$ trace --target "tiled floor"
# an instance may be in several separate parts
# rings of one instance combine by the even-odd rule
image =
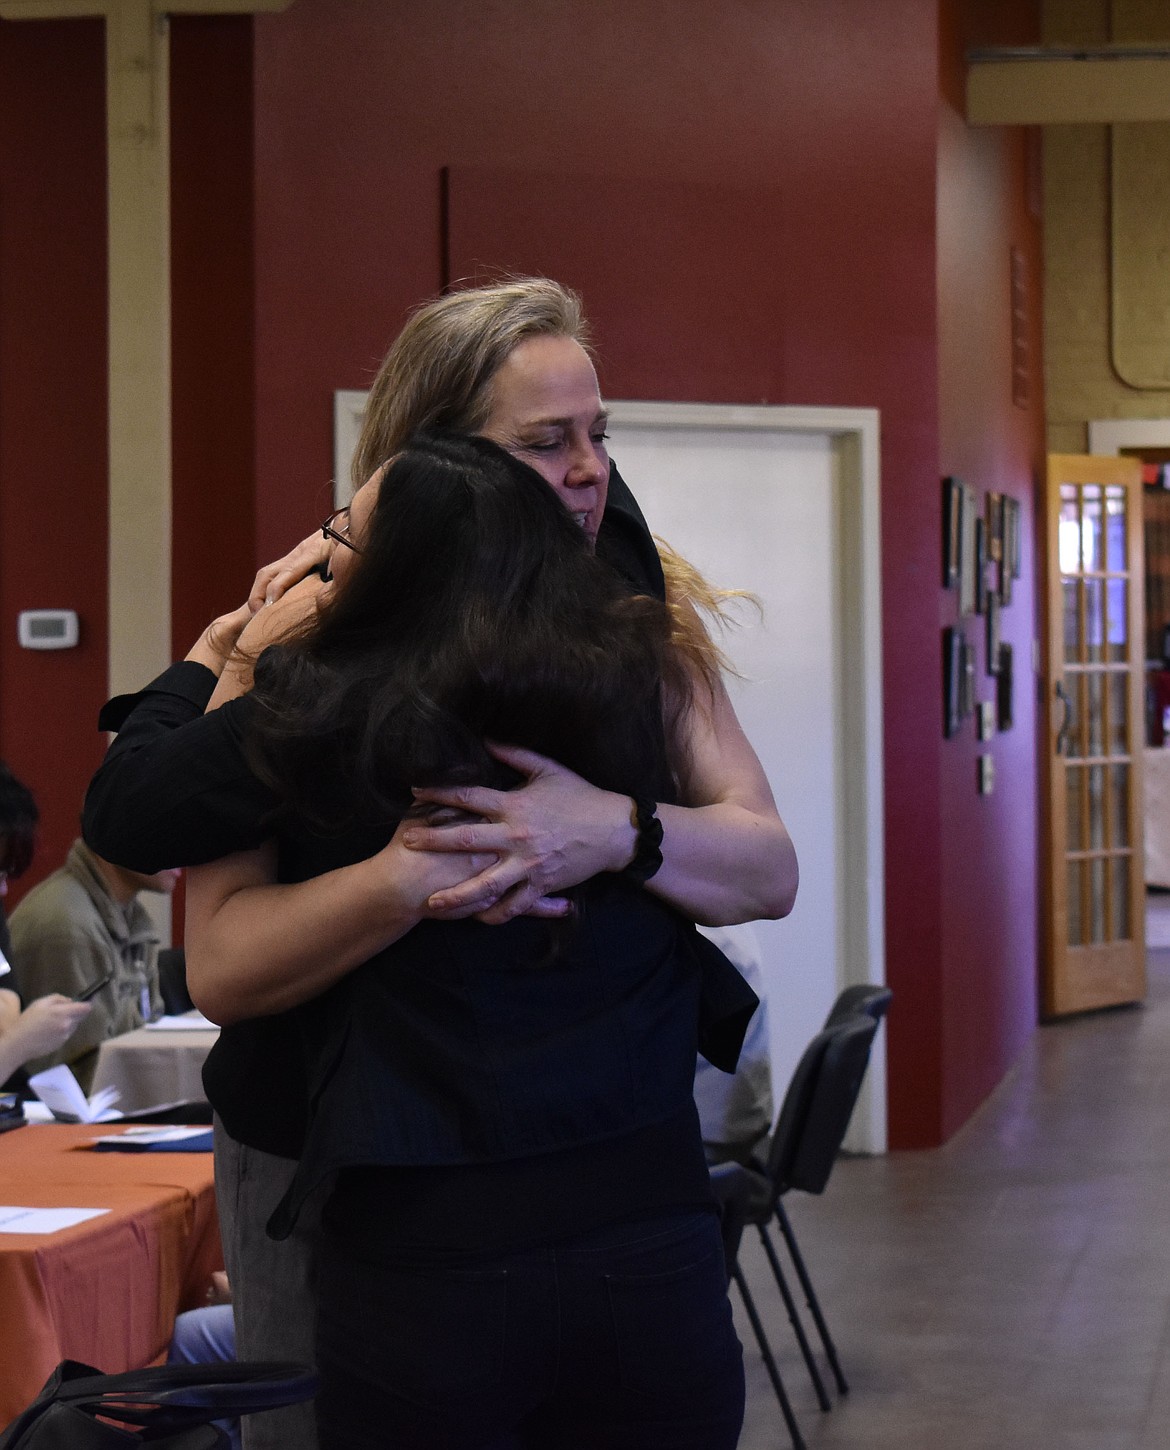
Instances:
[[[822,1198],[794,1196],[789,1206],[853,1388],[827,1415],[818,1409],[762,1254],[746,1237],[742,1256],[810,1450],[1167,1450],[1170,1445],[1170,892],[1150,900],[1150,993],[1146,1005],[1094,1014],[1041,1027],[1012,1072],[963,1131],[940,1151],[841,1160]],[[789,1442],[747,1322],[738,1313],[747,1364],[748,1408],[740,1450],[783,1450]]]

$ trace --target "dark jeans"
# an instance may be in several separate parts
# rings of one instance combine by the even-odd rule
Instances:
[[[318,1428],[323,1450],[734,1450],[745,1406],[742,1352],[732,1323],[717,1219],[708,1213],[681,1213],[606,1228],[568,1242],[471,1261],[450,1256],[363,1255],[325,1230],[318,1262]]]

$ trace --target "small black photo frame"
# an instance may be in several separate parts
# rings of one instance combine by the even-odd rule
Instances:
[[[998,564],[1003,559],[1003,495],[997,492],[988,492],[985,502],[985,516],[987,535],[987,557]]]
[[[1013,649],[1010,643],[1000,642],[996,693],[997,727],[1000,732],[1010,729],[1013,723]]]
[[[987,564],[985,544],[985,521],[977,517],[975,521],[975,537],[974,541],[975,557],[975,614],[983,615],[986,607],[987,593],[986,577],[987,573]]]
[[[964,636],[960,629],[952,627],[944,630],[942,654],[943,670],[944,737],[950,738],[958,734],[961,725],[960,702]]]
[[[959,582],[961,551],[962,489],[961,482],[952,476],[943,479],[943,587],[949,589],[956,588]]]
[[[962,510],[960,533],[959,617],[966,617],[975,613],[976,586],[975,571],[975,525],[980,513],[979,500],[974,490],[963,484],[961,488]]]
[[[999,589],[1001,603],[1007,605],[1012,602],[1013,580],[1019,578],[1021,573],[1020,552],[1020,505],[1018,500],[1004,495],[1003,502],[1003,555],[1000,566]]]
[[[989,675],[998,675],[1000,664],[1000,601],[996,592],[989,590],[987,594],[986,633],[986,668]]]
[[[960,656],[960,672],[959,713],[961,721],[969,718],[974,714],[976,706],[975,667],[975,653],[973,645],[964,634],[961,639]]]

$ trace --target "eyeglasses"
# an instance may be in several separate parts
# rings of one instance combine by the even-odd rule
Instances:
[[[352,540],[350,536],[350,508],[346,506],[330,514],[321,526],[323,536],[325,540],[332,540],[343,545],[358,554],[363,552]],[[340,527],[335,527],[335,521],[341,521]]]

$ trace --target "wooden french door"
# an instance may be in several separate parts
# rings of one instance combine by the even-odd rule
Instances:
[[[1047,460],[1047,620],[1048,862],[1047,939],[1043,1004],[1046,1015],[1059,1015],[1139,1000],[1145,993],[1144,890],[1142,843],[1142,754],[1144,747],[1144,670],[1142,488],[1140,463],[1135,459],[1054,455]]]

